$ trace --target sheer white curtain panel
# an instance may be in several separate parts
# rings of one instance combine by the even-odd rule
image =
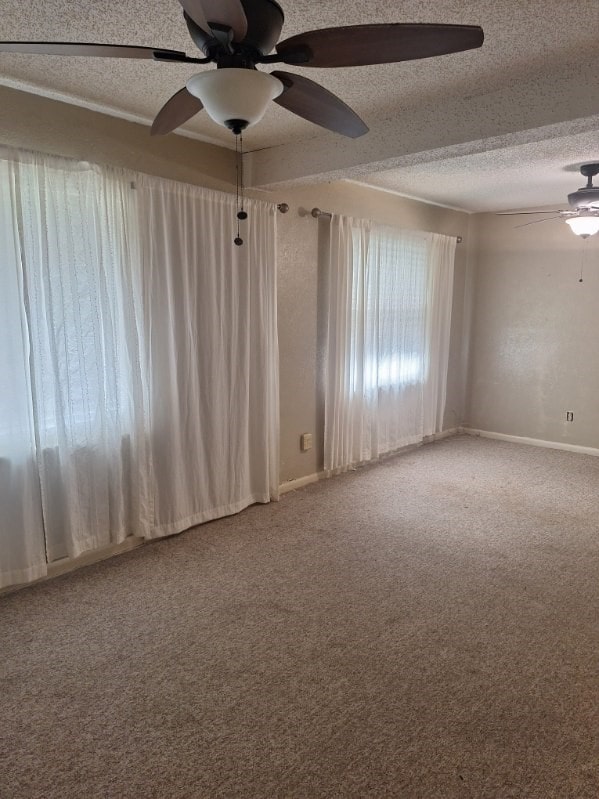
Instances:
[[[122,173],[54,157],[4,150],[0,155],[3,241],[7,241],[2,272],[2,323],[5,328],[1,353],[3,381],[0,444],[2,519],[0,523],[0,558],[3,582],[9,583],[44,575],[47,562],[120,542],[129,535],[144,535],[147,525],[146,415],[143,384],[141,294],[139,259],[130,225],[136,218],[130,183]]]
[[[47,568],[41,501],[40,485],[36,461],[36,448],[30,371],[28,367],[30,352],[29,334],[25,313],[26,291],[23,273],[20,266],[18,231],[15,227],[15,186],[14,169],[0,151],[0,241],[2,245],[2,259],[0,271],[0,586],[29,582],[45,575]]]
[[[456,238],[434,233],[428,233],[428,258],[429,262],[427,296],[426,379],[424,389],[424,437],[443,430],[446,402],[453,291]]]
[[[3,243],[0,300],[0,586],[30,581],[47,574],[47,563],[117,544],[129,536],[159,537],[278,496],[278,355],[276,321],[276,211],[274,205],[248,200],[242,247],[235,246],[236,208],[234,197],[183,184],[53,157],[0,149],[0,234]]]
[[[236,246],[236,198],[225,194],[162,179],[140,176],[137,182],[140,233],[143,246],[146,320],[149,360],[149,386],[152,423],[151,452],[155,505],[155,516],[150,535],[155,537],[180,531],[195,524],[238,511],[252,503],[268,501],[278,493],[278,356],[276,322],[276,208],[271,204],[246,200],[247,220],[242,223],[243,246]]]
[[[445,399],[453,277],[454,239],[436,234],[397,230],[368,221],[333,215],[330,224],[328,272],[325,395],[325,471],[340,471],[413,443],[442,428]]]

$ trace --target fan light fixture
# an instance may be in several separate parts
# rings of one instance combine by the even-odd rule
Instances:
[[[579,215],[574,217],[568,218],[565,220],[575,234],[583,238],[586,238],[599,232],[599,216],[591,212],[586,214],[583,212]]]
[[[270,74],[253,69],[226,67],[197,74],[188,80],[186,87],[189,92],[200,100],[210,117],[217,123],[231,130],[237,135],[247,128],[259,122],[263,117],[269,102],[281,94],[284,87],[279,79]]]
[[[178,0],[191,38],[204,57],[188,56],[185,52],[156,47],[94,43],[30,41],[0,41],[0,53],[35,55],[147,59],[180,64],[216,64],[216,72],[197,75],[168,99],[155,118],[151,130],[152,135],[164,135],[174,131],[204,109],[219,124],[229,128],[237,135],[260,120],[270,100],[307,121],[344,136],[356,138],[369,132],[367,125],[342,99],[303,75],[277,70],[272,73],[259,73],[256,65],[277,64],[318,68],[359,67],[429,58],[481,48],[485,34],[479,25],[375,22],[359,25],[345,25],[303,32],[281,40],[285,12],[276,0]]]
[[[271,100],[300,117],[333,132],[352,138],[367,134],[368,128],[358,115],[337,96],[303,75],[277,70],[273,73],[258,72],[255,65],[282,63],[302,67],[327,68],[365,66],[441,56],[482,47],[484,38],[482,27],[475,25],[417,23],[371,23],[363,25],[347,25],[308,31],[280,40],[285,14],[276,0],[179,0],[191,39],[204,57],[190,57],[185,52],[153,47],[94,43],[27,41],[0,41],[0,53],[20,53],[28,55],[76,56],[149,59],[180,64],[215,64],[217,69],[195,75],[164,104],[154,120],[151,130],[152,135],[163,135],[175,130],[204,109],[215,122],[231,130],[236,137],[238,221],[248,219],[243,204],[243,131],[261,120]],[[238,227],[235,245],[243,244]]]

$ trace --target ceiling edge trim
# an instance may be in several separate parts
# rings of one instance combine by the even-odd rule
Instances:
[[[388,188],[375,185],[362,181],[347,178],[343,181],[378,191],[390,194],[411,200],[420,202],[425,204],[471,215],[478,212],[463,208],[438,202],[414,195],[408,194]]]

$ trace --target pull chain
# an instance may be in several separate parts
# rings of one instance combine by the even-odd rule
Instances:
[[[237,235],[233,242],[238,246],[243,245],[243,240],[240,236],[240,228],[239,221],[247,219],[248,214],[244,209],[244,199],[243,192],[244,188],[243,169],[243,137],[240,132],[239,137],[236,136],[236,186],[237,228]],[[240,146],[238,148],[238,142]]]
[[[581,256],[580,274],[579,283],[583,283],[583,271],[585,262],[586,248],[587,240],[586,237],[583,241],[583,246]]]

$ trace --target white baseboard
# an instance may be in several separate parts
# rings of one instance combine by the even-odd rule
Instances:
[[[421,442],[413,445],[409,445],[385,454],[371,462],[362,463],[346,471],[352,471],[363,466],[392,457],[400,455],[419,446],[456,435],[462,430],[458,427],[454,427],[425,437]],[[329,478],[345,472],[335,472],[329,473],[322,471],[287,481],[279,486],[279,494],[283,494],[303,487],[321,480]]]
[[[327,479],[327,474],[323,471],[311,474],[294,479],[289,480],[279,486],[279,494],[283,494],[303,487],[323,479]]]
[[[65,558],[49,563],[47,575],[48,578],[59,576],[83,566],[87,566],[126,552],[139,546],[145,543],[145,539],[133,536],[126,539],[121,543],[108,546],[102,549],[89,551],[75,558]]]
[[[82,567],[91,565],[120,554],[124,553],[144,544],[145,539],[133,536],[120,543],[108,546],[99,550],[92,550],[74,558],[66,557],[48,564],[46,574],[38,579],[25,583],[13,584],[0,588],[0,596],[12,593],[30,586],[47,581],[53,578],[70,572]]]
[[[522,444],[567,451],[599,457],[599,448],[589,447],[562,442],[548,441],[533,438],[511,435],[465,427],[459,427],[458,432],[470,435]]]
[[[456,435],[461,432],[461,428],[457,427],[453,427],[443,431],[435,433],[429,436],[424,437],[423,443],[428,443],[447,438]]]

